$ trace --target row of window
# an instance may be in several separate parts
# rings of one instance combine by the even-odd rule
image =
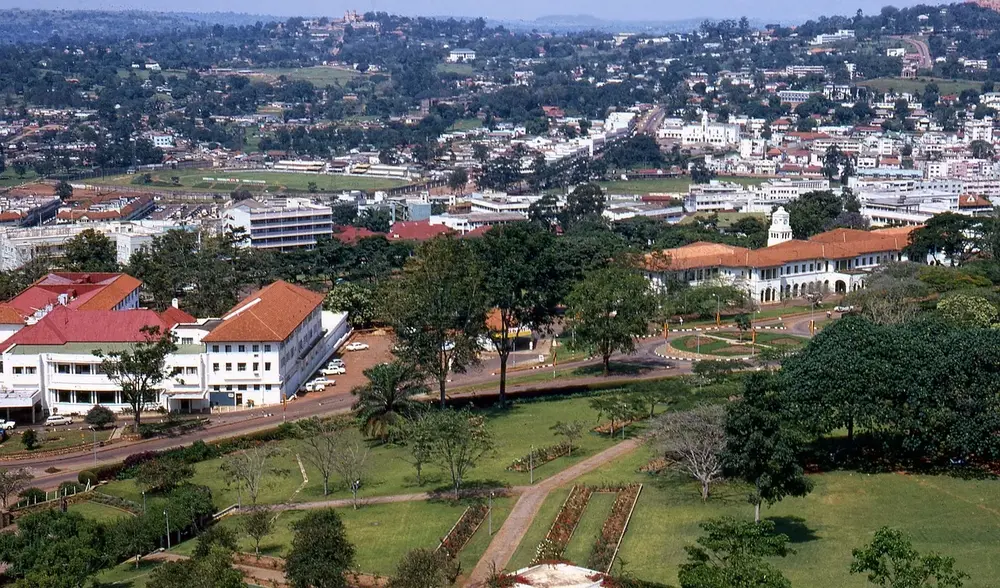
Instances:
[[[244,362],[238,362],[236,365],[236,372],[246,372],[248,364]],[[259,372],[260,362],[252,362],[252,372]],[[233,372],[233,363],[224,363],[226,372]],[[220,372],[220,363],[212,363],[212,372]],[[271,371],[271,362],[264,362],[264,371]]]
[[[226,385],[224,386],[216,385],[212,387],[212,392],[218,392],[225,391],[229,392],[235,390],[233,385]],[[235,386],[236,391],[246,391],[249,389],[247,384],[241,384]],[[262,388],[261,383],[252,385],[252,389],[259,392]],[[263,389],[267,391],[272,390],[272,384],[264,384]]]
[[[89,391],[54,390],[53,393],[59,403],[92,404],[120,404],[120,393],[117,391],[99,391],[97,392]]]
[[[222,346],[216,344],[211,346],[211,351],[214,353],[219,353],[221,348],[222,352],[229,353],[233,353],[234,346],[229,344]],[[248,345],[240,344],[235,346],[236,352],[243,353],[247,352]],[[252,353],[259,353],[262,346],[255,344],[248,347],[250,347]],[[272,348],[272,344],[263,344],[263,352],[271,352]]]

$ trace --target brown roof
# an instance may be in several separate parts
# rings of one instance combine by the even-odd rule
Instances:
[[[714,243],[700,242],[677,248],[665,250],[657,255],[646,254],[646,268],[656,270],[684,270],[711,267],[773,267],[792,262],[824,259],[833,260],[850,258],[865,254],[902,250],[909,244],[909,233],[917,227],[896,227],[889,229],[866,231],[847,229],[837,229],[816,235],[808,240],[792,240],[776,245],[754,250]]]
[[[322,302],[324,298],[322,294],[279,280],[243,300],[224,316],[222,323],[202,339],[206,342],[221,342],[284,341]]]
[[[0,324],[11,325],[15,324],[24,325],[25,323],[25,315],[20,311],[7,303],[0,303]]]
[[[124,300],[134,291],[143,285],[141,281],[127,274],[121,274],[91,298],[82,303],[78,308],[82,310],[111,310]]]

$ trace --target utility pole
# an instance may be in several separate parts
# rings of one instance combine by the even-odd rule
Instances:
[[[166,529],[167,549],[169,550],[171,547],[171,542],[169,522],[169,515],[167,510],[162,511],[164,512],[166,523]]]

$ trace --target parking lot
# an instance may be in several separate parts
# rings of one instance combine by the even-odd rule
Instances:
[[[332,359],[339,358],[343,360],[347,370],[346,374],[326,376],[326,379],[336,383],[328,386],[321,392],[308,392],[310,399],[315,397],[334,396],[349,394],[351,389],[365,383],[367,378],[362,374],[364,370],[375,365],[392,360],[391,348],[393,343],[392,337],[386,334],[364,332],[366,333],[355,333],[348,342],[361,342],[369,345],[369,349],[358,351],[346,351],[346,343],[341,349],[325,362],[322,367]],[[323,376],[318,373],[311,376],[309,380]]]

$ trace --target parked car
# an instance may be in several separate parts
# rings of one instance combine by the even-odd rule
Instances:
[[[327,385],[331,385],[335,384],[335,381],[329,380],[324,377],[322,378],[317,378],[307,383],[305,387],[307,391],[315,392],[318,391],[323,391]]]
[[[73,421],[70,417],[63,415],[50,415],[46,420],[44,425],[48,426],[69,425],[73,423]]]
[[[839,305],[834,308],[834,311],[840,313],[849,313],[855,310],[855,306],[849,306]]]
[[[365,350],[369,349],[369,345],[365,343],[359,342],[353,342],[346,345],[345,349],[348,351],[358,351]]]
[[[342,359],[336,358],[331,360],[327,363],[327,367],[339,366],[346,367],[346,365]]]
[[[325,376],[346,374],[346,368],[342,365],[338,365],[330,364],[319,372]]]
[[[15,429],[16,425],[15,421],[9,420],[0,421],[0,429],[6,430],[10,430]]]

